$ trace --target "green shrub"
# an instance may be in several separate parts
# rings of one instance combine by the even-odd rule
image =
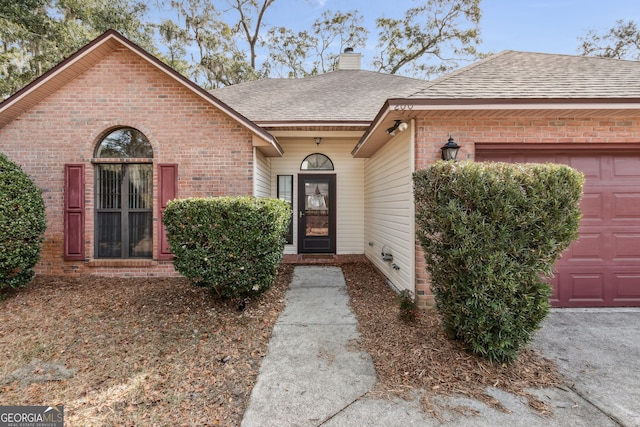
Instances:
[[[289,224],[291,212],[288,204],[280,200],[249,197],[221,197],[208,199],[196,198],[170,201],[164,213],[164,220],[176,270],[196,285],[209,288],[218,295],[225,298],[239,298],[259,295],[265,291],[273,284],[285,244],[284,236]]]
[[[405,289],[398,293],[397,298],[399,305],[399,309],[398,318],[403,321],[407,323],[414,322],[417,318],[418,313],[418,309],[412,292]]]
[[[0,153],[0,289],[7,288],[15,288],[26,285],[34,275],[33,269],[40,257],[41,244],[46,227],[45,207],[41,192],[19,166],[9,160],[5,155]]]
[[[516,359],[522,346],[530,342],[531,336],[548,313],[551,288],[543,279],[552,275],[552,267],[561,254],[577,236],[580,217],[579,203],[582,193],[583,175],[567,166],[548,164],[523,164],[456,162],[439,162],[414,174],[417,234],[424,251],[437,309],[441,312],[443,325],[450,337],[460,340],[472,351],[494,361],[507,362]]]

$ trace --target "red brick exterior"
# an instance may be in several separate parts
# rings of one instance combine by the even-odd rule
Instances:
[[[252,135],[248,129],[187,88],[184,84],[162,72],[127,48],[120,47],[0,130],[0,150],[21,167],[43,191],[48,227],[36,273],[49,275],[72,274],[93,274],[119,276],[156,276],[176,275],[171,262],[157,261],[158,253],[157,219],[158,164],[178,164],[178,196],[182,198],[227,195],[251,195],[253,191],[253,158]],[[153,147],[154,179],[154,237],[153,260],[94,260],[94,167],[92,161],[95,148],[105,134],[117,127],[133,127],[144,133]],[[86,261],[63,261],[64,164],[85,164],[85,197],[86,201],[85,232]]]
[[[416,169],[421,169],[441,159],[441,149],[450,134],[461,147],[458,160],[473,159],[475,155],[475,144],[505,143],[516,144],[583,144],[640,143],[640,116],[634,116],[596,116],[593,112],[586,114],[584,118],[569,118],[575,113],[551,112],[537,113],[535,117],[507,115],[488,118],[474,117],[466,113],[460,117],[452,117],[450,113],[444,118],[422,117],[416,118],[416,134],[415,165]],[[429,288],[429,277],[425,270],[426,266],[421,246],[416,241],[416,292],[422,307],[433,305],[433,297]]]

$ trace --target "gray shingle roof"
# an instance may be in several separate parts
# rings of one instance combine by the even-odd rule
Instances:
[[[300,79],[265,79],[213,90],[212,94],[254,122],[371,122],[387,99],[439,99],[446,100],[483,99],[567,99],[640,99],[640,61],[628,61],[603,58],[511,51],[504,51],[432,81],[423,80],[362,70],[342,70]]]
[[[426,83],[422,80],[362,70],[340,70],[301,79],[266,79],[244,83],[213,90],[212,94],[254,122],[312,122],[327,121],[332,122],[371,121],[386,100],[392,98],[404,98],[415,92]]]
[[[422,99],[523,99],[640,98],[640,62],[602,58],[509,51],[504,51],[430,82],[411,95],[410,98]]]

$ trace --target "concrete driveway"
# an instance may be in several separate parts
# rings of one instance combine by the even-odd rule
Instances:
[[[540,350],[544,356],[555,361],[565,375],[572,391],[614,421],[624,426],[640,426],[640,309],[553,309],[534,339],[534,347]]]

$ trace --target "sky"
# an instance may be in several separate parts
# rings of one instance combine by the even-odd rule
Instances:
[[[481,0],[481,37],[483,41],[480,51],[496,53],[505,50],[514,50],[549,53],[576,54],[579,44],[578,37],[584,35],[590,28],[602,32],[614,26],[619,19],[640,21],[640,0]],[[269,10],[266,20],[269,24],[308,28],[311,24],[324,10],[345,11],[357,9],[365,18],[365,24],[375,36],[375,18],[383,16],[399,19],[407,9],[422,2],[414,0],[276,0]],[[362,52],[365,56],[369,56],[367,52]]]

